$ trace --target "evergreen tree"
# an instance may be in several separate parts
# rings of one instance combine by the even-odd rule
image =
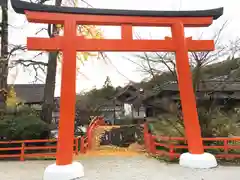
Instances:
[[[111,81],[111,80],[109,76],[107,76],[105,81],[104,84],[103,88],[104,86],[104,88],[113,87]]]

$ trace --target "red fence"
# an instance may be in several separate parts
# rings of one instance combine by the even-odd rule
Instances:
[[[48,139],[46,140],[35,140],[13,141],[0,141],[0,159],[11,158],[18,158],[22,161],[29,158],[48,157],[56,157],[57,139]],[[153,135],[149,131],[148,125],[145,122],[144,127],[144,136],[145,146],[148,152],[155,155],[168,157],[171,160],[178,158],[183,152],[187,152],[187,140],[183,137],[166,137]],[[232,159],[236,158],[240,158],[240,137],[236,137],[232,138],[203,138],[204,144],[204,149],[212,153],[218,158]],[[99,117],[92,122],[89,127],[87,131],[87,136],[77,137],[74,140],[74,145],[73,149],[76,156],[80,153],[86,153],[87,150],[91,149],[91,144],[93,136],[93,130],[97,127],[104,124],[104,119]]]
[[[35,140],[13,141],[0,141],[0,159],[11,158],[18,158],[22,161],[23,161],[28,158],[49,157],[53,157],[54,159],[56,155],[57,143],[57,139],[47,139],[43,140]],[[91,149],[91,143],[92,133],[94,129],[100,125],[104,125],[104,119],[100,117],[96,117],[93,121],[93,123],[89,125],[87,132],[87,136],[77,137],[74,140],[74,145],[73,150],[75,155],[77,155],[80,153],[86,153],[86,152],[90,147]]]
[[[0,158],[18,158],[22,161],[28,158],[47,157],[55,157],[56,155],[57,141],[56,139],[48,139],[44,140],[34,140],[14,141],[0,141],[0,145],[3,146],[7,146],[5,147],[0,148]],[[79,150],[79,144],[81,137],[78,137],[74,139],[74,146],[73,148],[76,155],[79,153],[81,148]]]
[[[183,152],[187,152],[188,147],[186,138],[182,137],[169,137],[157,136],[150,133],[149,130],[147,123],[144,126],[144,136],[145,146],[148,152],[155,155],[168,157],[171,160],[178,158]],[[202,138],[202,139],[204,143],[204,147],[205,151],[210,152],[216,156],[217,158],[224,159],[229,159],[240,158],[240,137],[226,138],[222,137],[222,138],[218,137],[220,138],[215,137],[217,138]]]

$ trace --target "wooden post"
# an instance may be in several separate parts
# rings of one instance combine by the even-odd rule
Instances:
[[[156,152],[155,137],[151,134],[149,134],[150,146],[150,152],[153,154],[157,153]]]
[[[75,83],[76,79],[76,49],[75,45],[76,29],[76,21],[73,19],[67,19],[64,23],[63,51],[62,68],[61,94],[60,103],[60,111],[59,132],[57,148],[57,154],[56,165],[66,165],[72,163],[73,155],[74,130],[75,111],[76,95]]]
[[[78,151],[79,147],[78,149],[79,143],[78,144],[79,138],[77,138],[79,137],[75,138],[75,154],[78,155],[79,149]]]
[[[173,157],[174,149],[174,148],[172,144],[170,142],[169,144],[169,159],[170,161],[173,160],[174,156]],[[170,141],[170,140],[169,139],[169,141]]]
[[[83,153],[81,154],[85,153],[85,143],[84,136],[81,136],[80,141],[81,139],[80,144],[80,153]]]
[[[25,143],[23,141],[21,144],[21,148],[20,161],[24,161],[25,145]]]
[[[144,124],[144,139],[145,147],[148,153],[150,150],[149,145],[150,147],[149,139],[148,126],[146,122]]]
[[[224,141],[224,153],[227,154],[228,154],[228,140],[226,138]]]
[[[175,42],[176,46],[176,63],[178,78],[178,84],[180,91],[181,103],[185,129],[185,133],[187,137],[188,143],[188,148],[190,153],[195,154],[201,154],[204,152],[203,147],[199,122],[198,117],[194,92],[191,75],[191,71],[188,58],[188,49],[184,33],[184,28],[183,24],[179,22],[172,25],[171,29],[172,31],[173,41]]]

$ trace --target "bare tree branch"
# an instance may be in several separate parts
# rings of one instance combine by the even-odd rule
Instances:
[[[18,64],[22,65],[26,67],[35,66],[35,65],[40,66],[47,67],[48,63],[38,61],[30,60],[23,59],[20,59],[16,60],[12,60],[12,61],[14,65],[18,65]]]
[[[13,46],[9,52],[8,53],[8,59],[12,58],[10,57],[16,55],[14,53],[17,51],[26,51],[27,49],[26,45],[13,45]]]
[[[38,30],[35,34],[36,35],[43,31],[47,31],[48,33],[48,29],[46,28],[42,28]]]
[[[44,62],[31,60],[21,59],[17,59],[19,60],[12,60],[11,62],[11,66],[8,68],[12,68],[17,66],[21,66],[25,72],[28,68],[30,75],[33,71],[34,73],[34,81],[32,82],[36,82],[39,81],[44,82],[40,76],[41,73],[46,74],[46,70],[48,65],[49,64]],[[33,70],[32,72],[29,68],[32,68]]]
[[[88,7],[93,8],[93,6],[86,1],[85,0],[81,0],[81,2],[82,2],[88,6]]]
[[[220,39],[221,41],[221,36],[228,23],[228,21],[225,21],[219,30],[215,33],[211,39],[213,39],[215,44],[216,50],[216,51],[198,52],[191,52],[190,55],[190,62],[195,61],[196,64],[198,68],[203,65],[206,65],[220,57],[224,55],[223,53],[227,53],[227,51],[226,47],[222,45]],[[203,35],[202,33],[201,37]]]

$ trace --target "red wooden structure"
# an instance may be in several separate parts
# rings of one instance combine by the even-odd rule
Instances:
[[[34,158],[45,157],[55,158],[56,154],[53,150],[57,149],[56,145],[41,146],[37,146],[37,143],[41,143],[45,142],[52,143],[58,141],[55,139],[46,139],[44,140],[35,140],[13,141],[0,141],[0,145],[8,145],[8,147],[0,148],[0,159],[4,159],[17,158],[22,161],[26,159],[30,159]],[[147,152],[153,155],[167,157],[171,160],[174,160],[180,157],[181,154],[180,149],[188,149],[187,143],[187,139],[183,137],[175,137],[157,136],[150,133],[148,127],[147,122],[144,125],[144,139],[145,145]],[[214,142],[209,145],[205,145],[204,148],[206,150],[215,150],[212,154],[219,159],[235,160],[240,158],[240,137],[234,137],[230,138],[222,137],[216,137],[214,138],[203,138],[203,141]],[[91,135],[94,129],[102,125],[102,118],[96,119],[96,123],[92,123],[89,127],[88,132],[89,136],[76,137],[74,140],[74,150],[73,154],[76,155],[83,154],[87,152],[91,146]],[[20,151],[17,153],[13,153],[13,151]],[[184,145],[179,143],[181,142],[185,142]],[[159,150],[160,147],[163,150]]]
[[[0,145],[4,145],[7,147],[1,147],[0,150],[0,159],[13,158],[19,158],[21,162],[22,161],[26,159],[33,158],[45,157],[55,158],[56,156],[55,150],[57,149],[56,143],[58,143],[58,139],[36,139],[34,140],[29,140],[7,141],[0,141]],[[89,125],[86,136],[76,137],[75,137],[73,141],[73,150],[72,155],[79,155],[79,153],[83,154],[87,152],[87,150],[91,148],[92,132],[93,134],[94,129],[98,127],[98,126],[105,125],[105,123],[103,117],[95,117],[92,124]],[[41,145],[40,147],[38,143],[47,143],[51,144],[52,142],[52,145]],[[14,152],[14,151],[18,151],[19,152]]]
[[[153,155],[167,157],[171,160],[175,160],[175,159],[179,158],[182,153],[178,151],[181,150],[185,150],[189,147],[185,144],[188,144],[187,139],[183,137],[174,137],[160,136],[154,135],[150,133],[149,132],[148,124],[146,122],[144,125],[144,139],[145,145],[147,152]],[[210,144],[203,146],[204,150],[212,150],[215,157],[219,159],[232,160],[239,159],[240,157],[240,137],[214,137],[210,138],[202,138],[203,142],[207,142]]]
[[[205,27],[211,25],[213,21],[222,15],[223,8],[203,11],[180,11],[137,11],[96,9],[74,8],[47,6],[30,3],[17,0],[12,0],[12,5],[16,12],[21,13],[25,13],[29,22],[38,23],[59,24],[63,24],[64,28],[64,36],[60,36],[52,38],[28,38],[27,43],[28,50],[55,51],[63,51],[60,111],[59,136],[57,151],[57,165],[64,165],[72,163],[74,131],[75,105],[76,57],[76,51],[123,51],[127,52],[134,51],[147,51],[151,52],[155,51],[176,52],[176,62],[181,101],[186,134],[188,141],[188,148],[190,153],[195,154],[202,154],[204,150],[201,137],[194,93],[192,85],[191,71],[188,60],[188,51],[209,51],[214,50],[214,42],[211,40],[192,40],[192,38],[186,38],[184,34],[184,27]],[[113,39],[85,39],[84,37],[76,35],[76,28],[78,24],[91,25],[110,25],[121,26],[121,39],[117,40]],[[161,40],[134,40],[132,33],[133,26],[148,26],[171,27],[172,37]]]

